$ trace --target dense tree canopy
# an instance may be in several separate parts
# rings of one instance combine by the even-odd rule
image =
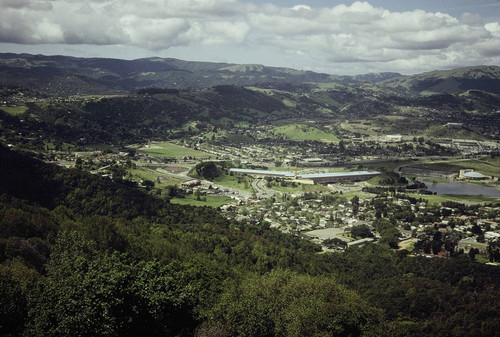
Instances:
[[[131,187],[76,170],[62,170],[0,147],[0,334],[10,336],[33,335],[56,336],[135,336],[139,335],[218,336],[300,336],[421,335],[492,336],[499,332],[500,274],[498,268],[476,263],[466,256],[447,259],[431,259],[409,256],[403,251],[394,251],[390,247],[395,235],[392,221],[382,217],[374,225],[388,245],[378,244],[347,248],[344,253],[319,254],[319,247],[298,237],[285,234],[266,225],[251,225],[228,221],[214,209],[174,205]],[[381,214],[386,209],[379,204]]]

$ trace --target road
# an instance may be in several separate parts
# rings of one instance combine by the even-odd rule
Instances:
[[[252,192],[244,191],[223,186],[207,180],[201,180],[201,185],[207,188],[210,186],[215,189],[223,190],[222,195],[240,200],[249,200],[252,196]],[[160,173],[166,176],[184,180],[199,179],[188,176],[190,168],[188,166],[185,171],[175,173],[159,167],[154,170],[147,168],[152,172],[156,173]],[[185,167],[185,165],[180,165],[180,167]],[[170,166],[175,166],[173,165],[167,165]]]
[[[252,182],[252,186],[258,198],[260,198],[264,199],[272,197],[277,194],[282,194],[278,191],[277,191],[270,189],[266,186],[266,181],[263,179],[257,178]]]

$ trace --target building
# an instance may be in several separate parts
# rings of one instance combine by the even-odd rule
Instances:
[[[269,177],[292,178],[307,181],[312,181],[313,183],[324,184],[335,183],[345,181],[363,181],[381,174],[380,172],[374,171],[365,171],[343,172],[324,173],[314,174],[295,174],[291,172],[283,171],[272,171],[258,170],[242,169],[232,168],[228,171],[236,173],[247,174],[253,176]]]
[[[298,178],[308,180],[312,180],[314,183],[323,184],[335,183],[345,181],[362,181],[367,180],[381,174],[380,172],[374,171],[355,171],[353,172],[337,172],[331,173],[309,174],[305,174],[297,176]]]
[[[387,142],[391,142],[396,143],[402,142],[402,135],[386,135],[385,141]]]
[[[482,174],[478,172],[476,172],[471,169],[467,169],[463,170],[460,170],[459,177],[460,178],[464,179],[479,180],[489,179],[489,177]]]
[[[460,123],[449,122],[444,125],[445,127],[454,128],[462,128],[463,124],[461,123]]]
[[[259,176],[266,177],[274,177],[287,178],[291,178],[295,177],[295,174],[291,172],[285,171],[278,171],[258,170],[248,169],[230,168],[229,171],[234,173],[245,174],[250,175],[255,177]]]

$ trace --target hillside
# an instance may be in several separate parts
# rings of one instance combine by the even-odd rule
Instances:
[[[288,82],[292,83],[311,82],[323,82],[331,80],[329,75],[289,69],[260,66],[242,66],[223,63],[193,62],[166,58],[149,58],[133,60],[127,60],[96,58],[80,58],[61,56],[51,56],[20,54],[0,54],[0,72],[1,84],[23,86],[44,93],[61,95],[84,94],[99,94],[115,92],[127,92],[131,90],[149,87],[161,87],[185,89],[190,88],[197,89],[221,85],[250,85],[267,82]]]
[[[275,87],[279,85],[291,85],[300,86],[306,83],[334,83],[355,88],[370,83],[379,90],[393,91],[399,94],[456,94],[470,90],[478,90],[496,94],[500,94],[500,66],[477,66],[444,71],[436,71],[410,76],[403,76],[397,73],[376,73],[352,76],[337,76],[306,71],[252,64],[244,65],[221,63],[198,62],[156,57],[131,60],[96,58],[81,58],[62,56],[52,56],[0,53],[0,84],[20,86],[41,92],[56,95],[123,93],[138,89],[152,87],[182,89],[199,89],[222,85],[248,86],[255,85],[263,86],[271,84]]]
[[[477,66],[473,67],[467,67],[444,71],[433,71],[412,76],[391,78],[378,83],[382,86],[403,92],[413,94],[455,94],[470,90],[478,90],[496,94],[500,93],[500,66]]]
[[[352,77],[339,77],[284,68],[275,68],[252,64],[246,65],[184,61],[174,59],[150,58],[129,61],[125,60],[56,56],[0,54],[0,96],[2,100],[0,118],[1,139],[7,144],[32,143],[46,146],[54,142],[64,142],[79,146],[99,143],[128,144],[156,140],[175,139],[206,132],[215,127],[230,130],[236,125],[262,126],[281,123],[290,119],[303,119],[335,124],[342,120],[373,120],[386,116],[389,123],[375,126],[376,132],[445,136],[446,130],[438,132],[428,129],[435,125],[444,125],[450,122],[463,124],[468,137],[479,139],[499,138],[498,108],[500,104],[500,67],[489,66],[463,68],[450,71],[438,71],[412,76],[401,76],[395,73],[370,74]]]

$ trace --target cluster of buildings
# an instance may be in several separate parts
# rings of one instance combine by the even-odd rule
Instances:
[[[346,242],[346,246],[377,240],[380,236],[371,224],[377,219],[377,213],[371,198],[360,199],[356,205],[341,194],[333,194],[333,199],[323,197],[332,194],[328,193],[318,193],[313,199],[305,198],[299,194],[284,200],[267,200],[238,207],[228,205],[221,207],[228,218],[254,223],[265,222],[269,223],[271,227],[277,228],[284,232],[301,234],[321,244],[327,239],[332,239],[336,238]],[[411,215],[411,219],[396,217],[397,228],[399,232],[400,247],[407,248],[419,241],[432,240],[435,232],[439,231],[442,235],[442,244],[440,254],[430,251],[429,255],[444,256],[451,254],[446,249],[452,240],[455,253],[460,250],[467,254],[471,248],[478,249],[480,254],[487,256],[489,241],[495,241],[500,243],[500,205],[482,205],[464,215],[462,207],[452,205],[442,206],[432,205],[424,201],[418,201],[412,204],[408,198],[387,196],[382,198],[385,205],[389,211],[387,217],[391,217],[397,212],[406,212],[407,216]],[[358,225],[367,225],[373,233],[374,238],[367,240],[359,240],[349,237],[350,228]],[[480,227],[479,233],[471,228],[476,225]]]

